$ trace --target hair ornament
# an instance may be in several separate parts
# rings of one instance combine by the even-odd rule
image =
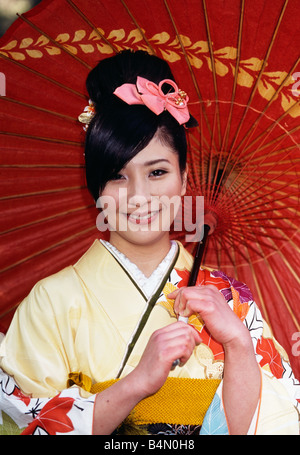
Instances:
[[[186,93],[178,88],[177,84],[173,80],[167,79],[163,80],[157,85],[153,82],[138,76],[137,79],[136,85],[127,83],[122,85],[115,90],[114,94],[130,105],[139,104],[143,104],[149,108],[153,112],[157,115],[161,114],[166,109],[178,122],[181,125],[187,122],[190,118],[189,111],[187,105],[189,99]],[[164,83],[170,85],[174,90],[165,94],[162,90]]]
[[[95,105],[92,100],[89,100],[89,105],[84,108],[84,110],[78,117],[79,122],[83,123],[84,125],[83,127],[84,131],[87,131],[87,129],[96,112],[95,109]]]

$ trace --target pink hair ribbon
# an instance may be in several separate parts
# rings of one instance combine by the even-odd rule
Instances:
[[[129,105],[139,104],[137,105],[143,104],[149,108],[153,112],[157,115],[161,114],[166,109],[181,125],[185,123],[189,120],[190,116],[187,105],[188,101],[188,97],[185,92],[179,89],[177,85],[174,81],[167,79],[161,81],[158,85],[144,78],[138,76],[136,85],[127,83],[117,88],[113,93]],[[164,95],[162,89],[164,84],[170,85],[175,90]]]

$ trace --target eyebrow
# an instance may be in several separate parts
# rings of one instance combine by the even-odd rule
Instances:
[[[149,166],[157,164],[163,162],[169,163],[170,165],[170,161],[167,159],[155,159],[157,160],[148,161],[144,163],[145,166]]]

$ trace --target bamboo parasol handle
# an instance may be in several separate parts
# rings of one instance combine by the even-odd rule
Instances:
[[[207,239],[209,232],[214,230],[214,226],[213,228],[210,224],[204,224],[203,231],[203,236],[202,240],[198,243],[197,250],[195,256],[193,265],[189,279],[188,283],[188,287],[193,286],[195,285],[201,264],[206,244]],[[180,364],[180,360],[176,359],[173,363],[171,369],[172,370],[173,370]],[[188,318],[180,316],[179,315],[178,320],[186,323],[188,322]]]

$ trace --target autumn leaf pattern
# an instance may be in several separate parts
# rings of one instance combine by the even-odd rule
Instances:
[[[22,435],[28,435],[37,433],[42,434],[56,435],[58,433],[68,433],[74,429],[72,422],[67,414],[71,409],[74,403],[74,399],[69,397],[60,397],[60,395],[57,395],[44,406],[38,415],[27,428],[23,431]]]

